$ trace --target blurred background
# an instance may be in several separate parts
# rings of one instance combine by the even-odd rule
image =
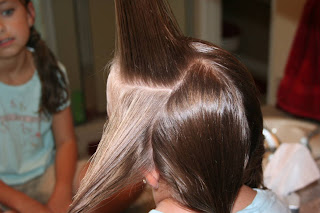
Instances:
[[[307,0],[178,0],[169,0],[182,30],[187,35],[210,41],[234,53],[249,69],[253,75],[260,90],[262,103],[270,105],[275,104],[278,85],[284,73],[285,66],[293,39],[297,28],[304,4]],[[106,82],[106,67],[113,54],[115,34],[115,28],[114,5],[113,0],[33,0],[37,11],[36,26],[49,46],[57,56],[60,61],[66,66],[69,78],[72,97],[72,105],[75,123],[80,124],[105,114],[106,108],[105,86]]]
[[[304,9],[305,5],[316,4],[320,1],[293,0],[168,0],[171,5],[180,26],[185,35],[194,37],[209,41],[230,51],[248,67],[261,94],[262,112],[264,116],[264,132],[267,144],[276,144],[275,151],[281,143],[299,143],[304,145],[310,150],[320,169],[320,147],[319,98],[320,89],[318,59],[319,54],[314,54],[311,50],[307,56],[304,46],[313,47],[315,53],[319,48],[311,42],[303,41],[309,39],[294,39],[298,31],[302,35],[310,33],[309,37],[318,42],[319,20],[310,16],[320,13],[315,9],[313,13]],[[113,56],[115,33],[114,0],[33,0],[36,8],[36,26],[49,46],[67,69],[70,83],[72,109],[78,143],[80,158],[93,154],[100,140],[103,127],[106,120],[106,80],[108,69],[107,65]],[[287,103],[290,107],[296,105],[305,109],[308,116],[300,113],[287,113],[277,107],[277,93],[286,71],[292,69],[286,65],[288,58],[299,63],[292,63],[297,72],[304,72],[301,79],[288,83],[283,98],[291,98]],[[298,191],[300,199],[300,213],[319,212],[320,200],[320,180]],[[146,200],[142,195],[137,202],[141,208],[150,208],[150,194],[146,193]],[[297,98],[293,90],[299,93],[307,87],[306,94],[311,93],[315,95]],[[299,53],[297,57],[289,57],[291,52]],[[301,19],[308,28],[301,28]],[[301,43],[299,50],[293,43]],[[130,212],[140,212],[134,209]]]

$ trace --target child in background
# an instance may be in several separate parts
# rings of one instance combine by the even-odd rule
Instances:
[[[0,208],[9,209],[19,212],[66,212],[72,198],[72,186],[77,160],[77,150],[70,107],[67,76],[61,65],[57,61],[33,26],[35,15],[34,7],[29,0],[0,0]],[[55,181],[45,186],[41,179],[47,168],[55,164]],[[49,197],[42,193],[41,188],[54,188]]]
[[[107,103],[109,119],[91,166],[82,181],[78,192],[73,202],[70,212],[88,212],[101,200],[119,193],[122,187],[141,182],[146,182],[153,187],[153,195],[157,208],[151,212],[209,212],[222,213],[239,212],[243,213],[256,212],[273,212],[286,213],[290,210],[279,201],[273,193],[263,188],[262,159],[264,154],[262,114],[253,79],[245,67],[229,53],[207,42],[185,37],[181,33],[166,0],[115,0],[118,41],[107,84]]]
[[[70,204],[80,178],[78,174],[81,169],[85,172],[85,160],[77,162],[77,149],[70,107],[67,76],[63,67],[55,58],[33,26],[35,17],[34,7],[30,0],[0,0],[0,211],[9,209],[16,212],[66,212]],[[134,192],[125,190],[122,194],[111,200],[107,200],[97,212],[119,212],[127,207],[141,191],[139,187]]]

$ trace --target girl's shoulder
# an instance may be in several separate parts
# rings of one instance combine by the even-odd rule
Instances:
[[[62,72],[66,74],[66,68],[62,62],[58,61],[57,62],[58,66]]]
[[[10,91],[10,92],[14,92],[15,91],[19,92],[28,88],[33,87],[36,85],[40,85],[40,80],[38,75],[37,70],[34,70],[28,77],[20,81],[16,81],[13,83],[9,83],[0,81],[0,85],[1,91],[2,93]]]
[[[57,61],[57,63],[59,68],[62,72],[64,76],[63,75],[64,79],[65,79],[67,84],[69,83],[68,78],[68,73],[67,75],[66,66],[65,68],[64,64],[59,61]],[[58,76],[61,78],[63,76]]]
[[[254,190],[258,192],[257,193],[254,199],[251,204],[244,209],[240,211],[237,212],[240,213],[267,213],[271,212],[286,213],[290,213],[288,206],[279,199],[276,194],[269,190],[255,189]]]
[[[149,211],[149,213],[163,213],[161,212],[156,210],[153,210]]]

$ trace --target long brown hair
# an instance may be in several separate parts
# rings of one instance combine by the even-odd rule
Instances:
[[[41,99],[40,103],[39,112],[43,112],[48,115],[49,114],[53,114],[59,111],[59,107],[67,102],[69,98],[69,93],[65,73],[61,69],[54,55],[33,25],[30,29],[30,37],[27,43],[27,47],[30,47],[34,49],[33,56],[39,76],[41,83]],[[28,5],[30,2],[30,0],[20,0],[25,6],[28,11]]]
[[[121,188],[141,181],[145,172],[156,168],[159,172],[161,180],[167,183],[171,191],[172,198],[188,209],[198,212],[230,213],[240,188],[244,183],[250,187],[262,187],[262,158],[264,151],[262,131],[262,116],[255,86],[252,78],[245,66],[229,53],[210,43],[182,36],[166,0],[115,0],[117,19],[117,47],[107,85],[108,112],[110,117],[98,148],[87,173],[73,202],[70,212],[88,211],[103,199],[118,193]]]

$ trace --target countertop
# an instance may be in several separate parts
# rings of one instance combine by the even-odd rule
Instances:
[[[297,192],[300,197],[300,202],[301,204],[299,213],[320,213],[320,180],[317,181],[302,189]],[[317,162],[318,167],[320,170],[320,159],[318,159]]]
[[[297,193],[300,197],[300,209],[299,213],[320,213],[320,180],[317,181],[298,191],[297,192]],[[272,106],[262,106],[262,112],[264,117],[272,116],[273,117],[293,118],[300,119],[290,114],[280,110]],[[320,159],[318,158],[316,162],[317,162],[318,167],[320,170]]]

